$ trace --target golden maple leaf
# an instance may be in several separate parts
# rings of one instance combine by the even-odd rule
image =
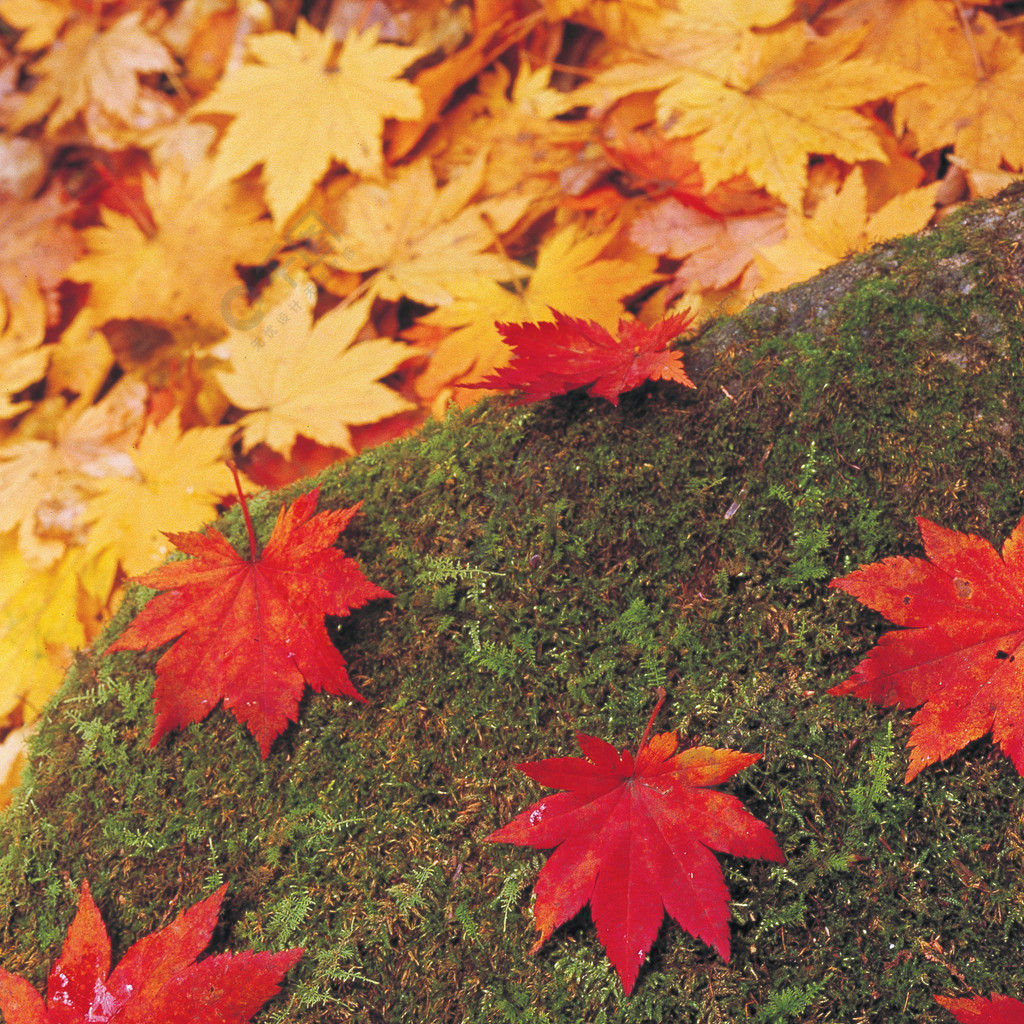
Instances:
[[[163,168],[156,178],[144,177],[143,192],[157,230],[150,238],[132,218],[103,207],[103,225],[82,230],[89,252],[68,271],[68,278],[91,285],[89,301],[97,325],[112,319],[138,319],[160,324],[182,342],[208,342],[223,332],[232,296],[245,289],[235,271],[238,264],[261,265],[275,253],[276,235],[264,212],[257,190],[249,183],[212,183],[208,161],[186,173],[176,164]]]
[[[622,300],[654,280],[656,257],[638,250],[617,257],[599,258],[618,232],[615,226],[597,234],[587,235],[572,223],[548,235],[540,247],[532,273],[525,266],[520,269],[526,283],[513,292],[491,279],[481,278],[461,298],[420,317],[420,324],[450,329],[435,352],[427,369],[416,380],[418,394],[433,402],[443,390],[462,379],[477,381],[508,362],[509,350],[493,323],[549,319],[551,307],[570,316],[588,317],[609,329],[615,328],[624,308]],[[480,392],[472,392],[459,399],[472,402],[479,400]]]
[[[114,555],[128,576],[137,576],[163,561],[172,548],[164,533],[194,531],[213,518],[219,498],[233,491],[233,479],[224,461],[228,454],[233,426],[196,427],[182,433],[176,411],[157,424],[149,424],[131,453],[132,476],[104,476],[93,483],[96,493],[87,503],[82,519],[91,525],[83,549],[91,558]]]
[[[124,122],[130,122],[140,96],[139,74],[176,71],[176,63],[164,45],[142,25],[142,12],[131,11],[104,30],[94,19],[73,22],[46,53],[30,67],[38,81],[14,115],[9,128],[15,132],[47,116],[46,131],[52,135],[91,104]]]
[[[314,184],[324,176],[333,159],[361,175],[379,178],[383,175],[382,136],[385,118],[414,119],[422,115],[422,102],[414,85],[397,77],[423,53],[418,48],[378,42],[378,25],[361,34],[349,31],[335,60],[336,42],[332,33],[320,33],[300,18],[295,33],[273,32],[250,37],[247,50],[257,63],[245,64],[227,73],[212,93],[193,108],[193,114],[226,113],[234,116],[218,146],[213,182],[227,181],[262,163],[268,205],[277,224],[282,224],[300,206]]]
[[[921,152],[939,150],[951,143],[957,156],[973,169],[998,172],[1005,165],[1015,169],[1024,168],[1024,134],[1021,130],[1021,100],[1024,95],[1024,56],[1015,40],[1002,33],[991,32],[972,46],[964,45],[946,56],[941,69],[942,84],[940,98],[923,89],[909,94],[895,112],[896,119],[914,133],[917,146]]]
[[[791,210],[787,219],[787,238],[762,250],[755,259],[763,277],[758,292],[774,291],[796,282],[805,280],[853,252],[860,251],[875,243],[900,235],[917,232],[927,225],[935,210],[935,195],[940,183],[934,183],[894,197],[873,214],[868,214],[868,196],[861,167],[855,167],[841,187],[823,198],[809,218]]]
[[[15,396],[46,375],[52,347],[42,347],[46,326],[46,310],[45,301],[34,281],[29,277],[28,285],[23,289],[18,304],[9,307],[0,292],[0,420],[12,418],[28,408],[33,404],[25,399],[15,401]]]
[[[230,369],[217,372],[217,379],[226,396],[238,409],[249,410],[241,419],[245,452],[262,442],[287,457],[300,434],[323,445],[339,447],[352,454],[355,450],[349,429],[351,425],[371,423],[416,407],[379,380],[391,373],[414,352],[406,345],[382,338],[356,341],[367,319],[373,299],[370,295],[348,305],[340,305],[313,324],[312,313],[317,289],[308,281],[267,314],[255,332],[234,332],[213,351],[229,359]]]
[[[576,104],[575,95],[550,88],[551,67],[532,69],[524,62],[513,82],[509,70],[500,64],[479,77],[476,91],[446,117],[440,129],[448,141],[434,163],[441,173],[452,176],[458,167],[470,165],[484,152],[488,158],[481,192],[485,197],[515,192],[528,200],[530,218],[535,218],[555,206],[563,194],[559,175],[574,162],[576,155],[593,136],[593,126],[585,120],[564,120],[560,118]],[[529,174],[524,176],[523,167],[529,167]]]
[[[669,136],[695,136],[694,149],[708,189],[743,172],[795,210],[802,205],[809,154],[832,154],[847,162],[886,159],[868,118],[854,109],[863,103],[894,95],[922,80],[920,75],[851,56],[860,44],[862,32],[839,33],[827,38],[811,37],[803,24],[761,34],[745,34],[726,77],[688,69],[657,96],[658,118]]]
[[[51,45],[71,13],[70,6],[45,0],[0,0],[0,17],[10,26],[22,32],[15,47],[21,51],[30,51],[39,50]]]
[[[0,535],[0,718],[4,718],[23,701],[33,717],[58,687],[71,660],[71,652],[88,642],[87,631],[77,615],[79,595],[89,571],[81,550],[71,550],[48,571],[40,572],[26,563],[12,533]]]
[[[602,68],[573,94],[578,101],[603,112],[615,101],[625,96],[665,89],[689,72],[697,71],[724,79],[728,74],[738,47],[750,29],[765,29],[787,19],[795,5],[795,0],[725,0],[711,4],[664,5],[623,4],[617,1],[592,5],[587,8],[588,17],[612,42],[602,61]]]
[[[334,253],[326,258],[327,263],[340,270],[372,274],[368,282],[371,293],[393,302],[405,296],[426,305],[446,305],[481,277],[507,281],[521,273],[520,264],[493,250],[500,234],[525,212],[529,197],[513,195],[470,205],[482,182],[486,162],[482,156],[454,176],[443,188],[436,188],[429,159],[423,158],[397,171],[394,179],[384,185],[361,181],[342,195],[336,210],[327,213],[329,220],[342,226],[329,240]]]

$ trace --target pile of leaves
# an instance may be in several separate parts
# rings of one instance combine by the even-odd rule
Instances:
[[[722,5],[556,0],[395,3],[107,0],[0,0],[0,568],[0,735],[30,719],[59,681],[72,650],[90,641],[119,599],[121,581],[158,565],[170,551],[164,533],[196,529],[231,495],[228,454],[257,486],[278,485],[411,429],[451,401],[472,402],[511,356],[496,322],[548,321],[552,309],[612,331],[623,316],[649,325],[683,307],[707,315],[803,277],[879,239],[916,230],[964,198],[993,191],[1024,163],[1017,116],[1024,85],[1023,26],[1006,10],[955,0],[828,0],[810,5],[781,0]]]

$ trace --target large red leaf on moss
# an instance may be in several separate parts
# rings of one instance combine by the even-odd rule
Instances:
[[[994,995],[989,999],[979,996],[972,999],[935,996],[937,1002],[952,1013],[961,1024],[1024,1024],[1024,1003],[1007,996]]]
[[[345,661],[331,641],[324,622],[325,614],[342,616],[376,598],[393,596],[364,577],[354,560],[332,545],[360,506],[315,514],[319,487],[281,510],[267,546],[259,557],[250,523],[251,558],[243,559],[215,528],[202,533],[168,534],[170,540],[193,559],[162,565],[138,578],[142,584],[164,592],[153,599],[108,650],[152,650],[178,637],[156,664],[156,721],[151,747],[169,730],[201,720],[221,701],[255,735],[265,759],[275,738],[294,720],[306,684],[319,691],[362,699],[350,681]]]
[[[111,973],[111,943],[86,881],[82,888],[77,914],[71,924],[59,959],[52,966],[48,980],[46,1001],[25,979],[0,969],[0,1007],[7,1024],[101,1024],[116,1020],[116,1024],[243,1024],[268,1000],[278,993],[283,976],[303,955],[301,947],[276,953],[259,952],[225,953],[195,962],[210,941],[227,885],[181,914],[166,927],[137,941]]]
[[[597,933],[628,995],[666,914],[729,961],[728,894],[720,864],[711,850],[783,863],[784,857],[768,827],[744,809],[739,799],[711,789],[758,760],[761,755],[700,746],[676,753],[677,733],[662,733],[646,742],[653,716],[635,757],[627,750],[619,751],[602,739],[580,733],[576,737],[585,758],[562,757],[521,764],[516,767],[544,786],[566,790],[540,800],[487,838],[492,842],[506,842],[543,849],[557,847],[541,871],[535,889],[534,918],[541,935],[532,950],[536,952],[557,927],[574,916],[589,902]]]
[[[595,321],[572,317],[552,309],[554,322],[524,323],[496,323],[496,327],[513,350],[511,365],[499,368],[483,380],[465,386],[470,387],[521,391],[521,402],[540,401],[587,385],[592,396],[606,398],[616,406],[620,395],[637,387],[646,380],[672,380],[692,388],[696,387],[685,372],[681,354],[667,349],[668,343],[684,331],[693,320],[688,314],[673,315],[649,327],[638,321],[621,320],[619,324],[620,341]]]
[[[830,583],[907,630],[886,632],[848,679],[827,692],[837,695],[852,694],[884,706],[923,707],[914,715],[908,781],[928,765],[946,758],[988,731],[1024,775],[1024,580],[1024,519],[1003,546],[1002,558],[985,539],[941,527],[923,518],[917,519],[928,559],[893,557],[861,568]]]

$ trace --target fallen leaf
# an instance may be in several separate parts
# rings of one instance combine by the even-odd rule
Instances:
[[[97,325],[112,319],[143,320],[161,325],[180,343],[211,341],[225,329],[225,310],[232,295],[245,290],[236,271],[237,265],[261,265],[274,255],[277,237],[268,220],[257,191],[251,183],[212,183],[209,161],[186,172],[177,164],[163,168],[155,179],[147,176],[143,181],[144,198],[156,225],[155,234],[147,235],[133,218],[102,207],[103,225],[82,230],[89,250],[68,272],[69,279],[91,285],[89,301]]]
[[[197,957],[211,940],[228,883],[174,919],[169,925],[138,940],[111,972],[111,942],[87,882],[83,882],[77,913],[68,930],[61,954],[49,972],[46,1002],[27,980],[0,969],[0,1007],[8,1024],[63,1024],[143,1021],[164,1024],[243,1024],[271,998],[279,993],[283,976],[303,956],[303,949],[296,948],[276,953],[263,952],[221,953],[197,963]]]
[[[685,261],[675,275],[676,289],[681,290],[697,285],[706,289],[721,289],[742,278],[739,290],[748,291],[760,276],[753,266],[756,250],[782,240],[784,233],[784,215],[780,207],[757,213],[716,216],[684,204],[675,198],[667,197],[637,214],[632,223],[630,233],[631,240],[650,252]]]
[[[16,399],[17,395],[46,375],[52,348],[42,346],[46,327],[46,301],[31,278],[23,290],[18,303],[5,309],[4,295],[0,291],[0,420],[12,418],[32,406],[30,401]]]
[[[810,35],[802,24],[764,34],[744,36],[729,73],[724,80],[700,71],[685,72],[658,96],[658,116],[670,136],[694,136],[694,150],[708,188],[742,173],[790,206],[799,209],[806,184],[808,159],[811,154],[832,154],[847,162],[886,159],[868,118],[855,109],[863,103],[892,96],[922,80],[919,75],[851,56],[860,43],[861,33],[839,33],[821,40]]]
[[[988,999],[978,995],[971,999],[943,997],[935,995],[935,1000],[952,1014],[962,1024],[1024,1024],[1024,1003],[1007,996],[993,995]]]
[[[483,180],[486,163],[482,158],[459,170],[445,186],[437,188],[429,159],[423,158],[398,171],[393,179],[384,184],[361,182],[343,194],[336,211],[328,211],[329,220],[340,227],[329,235],[332,252],[324,261],[339,270],[369,274],[368,286],[373,294],[396,302],[404,296],[422,304],[437,306],[452,302],[482,277],[505,282],[519,275],[523,267],[496,250],[500,232],[525,212],[528,201],[518,196],[476,204],[472,200]]]
[[[1019,101],[1024,85],[1024,59],[1018,42],[986,12],[975,10],[965,17],[954,5],[926,0],[849,0],[824,13],[825,21],[841,26],[868,27],[862,49],[862,55],[920,75],[922,81],[895,98],[892,121],[898,131],[909,131],[919,155],[953,145],[956,157],[975,170],[1000,172],[1002,160],[1019,169],[1024,161],[1024,147],[1017,129]]]
[[[786,222],[786,238],[767,246],[757,254],[756,265],[762,276],[758,293],[780,290],[794,283],[806,280],[852,253],[866,249],[874,243],[919,231],[929,223],[935,211],[935,195],[940,183],[936,182],[892,198],[877,212],[869,215],[867,190],[861,168],[856,166],[838,190],[827,193],[808,217],[790,209]]]
[[[324,615],[344,616],[374,599],[394,596],[371,582],[334,543],[360,506],[313,515],[319,493],[318,487],[281,510],[268,543],[260,555],[242,497],[250,541],[250,558],[242,558],[220,532],[210,526],[205,533],[169,534],[169,539],[192,559],[159,566],[138,579],[141,584],[163,592],[153,599],[108,650],[151,650],[175,640],[156,664],[156,724],[151,741],[152,747],[169,731],[202,720],[221,702],[255,735],[265,759],[275,738],[295,719],[304,687],[363,700],[349,680],[345,661],[332,642],[324,623]]]
[[[397,77],[423,53],[418,48],[378,42],[378,28],[372,25],[365,33],[348,32],[335,60],[336,41],[332,33],[320,33],[300,18],[294,35],[278,31],[250,37],[248,51],[255,61],[229,71],[211,94],[193,108],[193,114],[226,113],[235,117],[220,142],[215,161],[214,183],[225,182],[262,163],[268,205],[279,226],[298,209],[313,185],[323,177],[334,159],[362,176],[383,177],[382,136],[385,118],[415,119],[423,115],[422,101],[414,85]]]
[[[545,848],[557,847],[541,871],[535,889],[534,918],[540,933],[533,952],[589,901],[597,933],[628,995],[666,913],[729,961],[728,897],[721,867],[711,850],[782,863],[785,859],[768,827],[745,810],[737,798],[710,789],[760,759],[761,755],[707,747],[693,748],[676,753],[679,739],[674,731],[647,738],[664,696],[663,691],[634,758],[627,749],[620,752],[604,740],[580,733],[576,736],[585,758],[561,757],[516,766],[540,784],[565,791],[544,798],[488,837],[489,841]]]
[[[182,432],[177,411],[158,424],[149,424],[129,455],[126,475],[106,475],[92,482],[93,493],[81,518],[91,524],[84,548],[97,556],[108,550],[114,553],[128,575],[135,576],[162,562],[169,552],[165,536],[169,531],[195,529],[214,517],[219,499],[231,491],[231,478],[223,463],[234,430],[233,426],[199,427]]]
[[[349,305],[340,305],[313,324],[312,309],[317,289],[308,282],[268,314],[253,332],[234,331],[218,350],[225,347],[230,369],[217,372],[217,379],[227,398],[240,410],[250,410],[240,419],[245,453],[261,442],[288,457],[299,436],[355,453],[349,426],[377,421],[416,407],[380,381],[416,352],[409,346],[384,338],[355,341],[366,321],[373,298],[371,294]]]
[[[853,695],[884,706],[923,707],[913,716],[912,753],[905,781],[910,782],[924,767],[946,758],[989,731],[1024,776],[1024,657],[1017,663],[1024,639],[1024,518],[1003,546],[1002,557],[982,538],[948,529],[917,517],[927,559],[894,557],[862,567],[829,583],[907,630],[886,632],[848,679],[827,691],[834,695]]]
[[[524,285],[515,289],[503,288],[494,280],[480,279],[463,297],[420,318],[420,324],[449,328],[450,333],[440,344],[427,368],[416,381],[419,394],[433,398],[451,383],[462,383],[463,377],[477,380],[509,360],[509,350],[494,322],[540,319],[553,307],[570,316],[586,317],[610,329],[623,315],[623,300],[649,283],[656,272],[656,257],[638,250],[626,257],[605,255],[617,233],[615,227],[597,234],[586,234],[572,223],[549,234],[539,248],[533,273],[524,265],[523,276],[529,275]]]
[[[33,277],[47,300],[47,323],[54,324],[60,319],[60,307],[57,289],[67,274],[69,267],[81,253],[82,245],[77,233],[70,223],[73,205],[63,198],[58,189],[52,187],[35,200],[21,200],[0,196],[0,290],[12,307],[22,302],[22,293]]]
[[[45,0],[0,0],[0,16],[10,26],[22,32],[16,44],[18,50],[27,51],[39,50],[49,46],[53,43],[71,12],[70,7]]]
[[[174,72],[177,64],[164,45],[142,25],[142,12],[132,10],[105,29],[92,19],[73,23],[42,57],[30,67],[38,81],[16,113],[10,128],[17,131],[45,117],[47,134],[52,135],[92,104],[123,122],[131,120],[141,95],[140,74],[155,72]]]
[[[0,534],[17,527],[19,548],[27,561],[37,569],[46,569],[63,554],[68,545],[81,542],[85,532],[83,517],[86,501],[94,489],[94,481],[110,475],[134,474],[135,467],[128,452],[137,439],[145,417],[146,389],[139,381],[125,376],[96,405],[66,407],[61,399],[54,398],[45,403],[36,403],[26,420],[32,425],[28,437],[18,433],[0,443],[0,492],[8,496],[0,509]]]
[[[594,321],[570,317],[552,308],[554,322],[495,324],[513,351],[513,361],[484,379],[465,387],[520,391],[524,402],[536,402],[589,385],[588,393],[595,397],[602,397],[617,405],[620,395],[635,388],[647,380],[668,380],[695,387],[683,368],[682,355],[667,348],[668,343],[686,330],[693,320],[688,314],[676,314],[649,327],[638,321],[619,321],[619,340]]]

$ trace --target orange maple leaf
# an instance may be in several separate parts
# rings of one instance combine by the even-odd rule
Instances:
[[[905,630],[887,632],[846,681],[827,691],[833,695],[854,695],[884,706],[923,707],[913,716],[912,753],[905,781],[910,781],[926,766],[946,758],[989,731],[1024,776],[1024,518],[1003,545],[1002,558],[985,539],[948,529],[917,517],[927,559],[893,557],[868,565],[829,583],[832,588],[841,589]]]
[[[326,630],[324,614],[343,616],[375,599],[394,596],[371,582],[334,543],[360,506],[313,515],[319,495],[319,486],[281,510],[266,548],[258,555],[254,531],[242,497],[251,555],[244,560],[218,530],[167,536],[192,559],[160,566],[141,577],[138,582],[163,592],[153,599],[108,650],[152,650],[172,640],[176,641],[159,659],[154,694],[157,718],[151,746],[170,730],[204,719],[220,701],[256,736],[264,759],[289,720],[295,721],[304,687],[363,700],[350,682],[345,662]]]

